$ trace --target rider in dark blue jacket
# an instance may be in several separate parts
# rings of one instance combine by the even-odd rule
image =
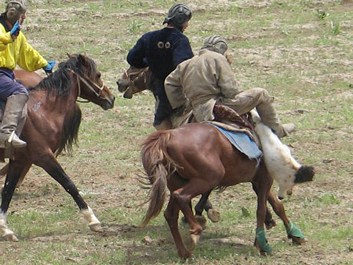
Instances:
[[[127,58],[128,63],[133,66],[139,68],[149,67],[153,76],[152,81],[150,85],[156,99],[156,110],[153,124],[156,129],[167,129],[172,127],[169,119],[172,109],[166,95],[164,87],[164,80],[176,67],[180,63],[193,57],[193,53],[188,39],[183,33],[187,26],[192,14],[191,10],[184,4],[174,4],[169,10],[168,14],[163,23],[168,25],[165,28],[158,30],[146,33],[139,39],[135,45],[129,52]]]

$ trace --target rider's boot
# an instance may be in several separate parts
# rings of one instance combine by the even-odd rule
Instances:
[[[11,146],[15,148],[19,148],[26,147],[27,143],[19,138],[15,133],[17,127],[19,122],[22,118],[23,110],[25,106],[28,99],[28,95],[24,94],[16,94],[8,97],[6,104],[4,113],[0,127],[0,147],[4,148],[8,145],[13,145]]]
[[[273,130],[276,135],[280,138],[287,136],[287,135],[295,130],[295,126],[293,123],[281,124],[277,114],[271,102],[265,102],[257,106],[257,110],[261,118],[262,122]]]

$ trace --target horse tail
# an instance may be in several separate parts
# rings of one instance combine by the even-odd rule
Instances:
[[[146,226],[150,220],[158,216],[161,211],[165,201],[167,192],[167,179],[176,169],[176,165],[170,157],[167,152],[167,144],[170,138],[170,132],[166,131],[156,131],[147,138],[142,145],[142,149],[141,154],[143,166],[147,174],[149,180],[152,185],[150,190],[148,199],[149,205],[147,212],[142,222],[141,226]]]

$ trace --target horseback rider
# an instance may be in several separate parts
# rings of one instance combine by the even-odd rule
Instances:
[[[17,65],[23,69],[29,71],[35,71],[41,68],[48,74],[51,73],[56,61],[47,61],[30,45],[21,30],[21,26],[26,17],[26,12],[27,8],[25,0],[9,0],[7,3],[5,12],[0,15],[0,101],[6,101],[6,105],[0,128],[0,147],[5,147],[11,138],[12,147],[17,148],[21,148],[27,145],[25,141],[19,139],[15,132],[22,118],[29,95],[27,89],[21,84],[15,80],[13,71]]]
[[[226,40],[220,36],[214,35],[205,39],[203,46],[197,56],[178,65],[176,69],[166,78],[165,87],[167,95],[173,109],[180,107],[188,100],[192,107],[194,116],[197,122],[208,121],[214,119],[213,111],[215,104],[221,104],[231,108],[241,115],[250,111],[255,108],[259,114],[263,123],[272,129],[278,137],[283,137],[287,135],[295,129],[295,124],[281,124],[273,105],[274,98],[270,96],[267,90],[262,88],[254,88],[242,91],[240,90],[236,81],[229,63],[226,57],[226,52],[228,48]]]
[[[137,68],[144,68],[148,66],[152,73],[150,85],[156,99],[156,106],[153,125],[158,130],[171,128],[172,126],[169,118],[171,114],[172,109],[165,93],[164,83],[165,79],[176,67],[180,63],[193,57],[192,49],[189,40],[183,33],[188,26],[188,23],[192,16],[191,10],[185,4],[175,4],[170,9],[162,24],[168,24],[162,29],[153,31],[146,33],[139,39],[135,45],[129,52],[127,56],[127,60],[130,65]]]

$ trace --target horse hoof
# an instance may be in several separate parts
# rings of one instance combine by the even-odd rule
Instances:
[[[12,233],[4,235],[5,240],[7,241],[18,242],[18,238]]]
[[[259,252],[261,256],[270,256],[272,254],[272,250],[266,250],[262,249],[258,242],[256,240],[254,244],[254,245]]]
[[[192,257],[192,253],[186,250],[182,252],[179,251],[178,254],[181,259],[186,260]]]
[[[269,221],[265,221],[265,225],[267,230],[269,230],[274,227],[276,226],[276,222],[272,219]]]
[[[207,220],[201,215],[195,215],[196,220],[201,226],[203,231],[204,230],[206,229],[206,224]]]
[[[191,234],[191,239],[193,248],[196,246],[200,239],[200,235],[197,235]]]
[[[99,232],[99,233],[103,232],[103,227],[102,229],[101,223],[95,223],[93,224],[89,224],[89,227],[91,231],[95,232]]]
[[[304,238],[303,238],[292,236],[287,236],[291,239],[292,239],[293,244],[300,245],[304,244],[308,241]]]
[[[214,223],[219,222],[220,218],[220,214],[217,210],[211,209],[210,208],[207,212],[207,215],[210,220]]]

